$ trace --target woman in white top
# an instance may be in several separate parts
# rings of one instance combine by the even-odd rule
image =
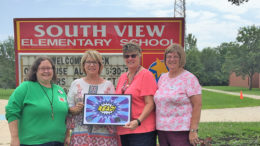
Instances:
[[[93,125],[83,125],[83,107],[84,107],[83,103],[84,93],[95,94],[114,94],[115,90],[113,85],[111,82],[104,79],[100,77],[103,67],[102,61],[102,57],[97,51],[93,50],[86,51],[81,60],[81,67],[84,72],[86,76],[82,78],[74,80],[71,85],[68,95],[69,112],[70,114],[67,119],[67,130],[66,139],[65,143],[71,145],[83,146],[84,145],[99,145],[106,146],[110,145],[117,146],[118,144],[116,131],[116,127],[112,126]],[[71,131],[71,138],[70,135],[70,129]]]

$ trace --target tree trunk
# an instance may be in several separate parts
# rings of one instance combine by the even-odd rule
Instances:
[[[249,75],[249,90],[252,90],[252,85],[253,75]]]

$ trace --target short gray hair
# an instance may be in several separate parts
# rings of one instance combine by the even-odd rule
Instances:
[[[137,52],[140,57],[142,50],[141,48],[137,43],[133,42],[129,42],[125,44],[124,44],[122,49],[123,53],[123,55],[127,53]]]

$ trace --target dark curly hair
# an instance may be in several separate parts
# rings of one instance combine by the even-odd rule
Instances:
[[[38,81],[37,79],[37,75],[36,75],[38,68],[42,61],[48,60],[51,63],[53,71],[53,76],[51,82],[52,83],[56,83],[57,79],[56,70],[55,66],[53,62],[49,57],[45,56],[39,56],[39,58],[38,56],[36,60],[35,60],[30,68],[30,70],[27,75],[27,80],[30,81],[36,82]]]

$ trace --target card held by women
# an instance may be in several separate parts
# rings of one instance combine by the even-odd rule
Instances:
[[[85,94],[84,97],[84,109],[83,124],[87,124],[112,125],[124,125],[129,122],[130,122],[131,108],[131,95],[107,94]]]

